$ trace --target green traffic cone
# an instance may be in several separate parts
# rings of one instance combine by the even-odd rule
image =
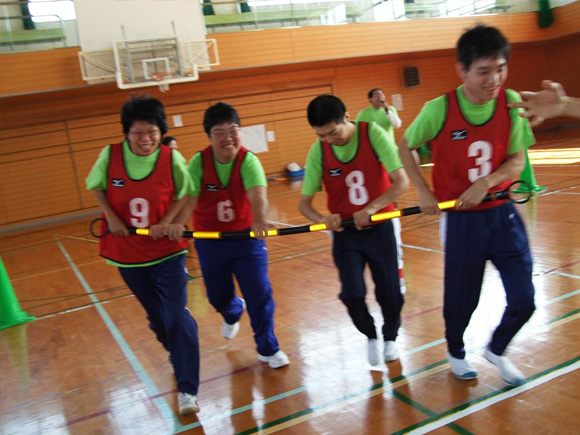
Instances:
[[[28,314],[21,310],[18,300],[17,300],[7,273],[1,258],[0,256],[0,330],[6,328],[37,319],[35,317]]]
[[[542,187],[537,185],[533,169],[529,160],[527,149],[525,153],[526,162],[525,166],[523,170],[520,175],[520,179],[528,183],[529,187],[525,184],[521,184],[513,193],[528,193],[530,192],[535,193],[540,192],[546,190],[546,187]]]

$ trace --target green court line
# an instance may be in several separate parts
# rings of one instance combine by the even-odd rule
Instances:
[[[402,435],[436,421],[474,406],[480,403],[500,395],[506,392],[514,389],[514,387],[508,386],[501,389],[491,392],[483,396],[436,415],[435,415],[430,418],[393,433],[389,435]],[[539,379],[560,370],[570,366],[580,361],[580,356],[579,356],[555,366],[547,369],[541,372],[526,378],[526,383]],[[521,388],[527,386],[524,384],[521,386],[515,388]]]
[[[574,315],[580,313],[580,309],[577,309],[573,311],[559,316],[546,322],[547,325],[551,324],[566,318]]]
[[[340,403],[359,396],[384,387],[385,383],[381,382],[363,390],[324,403],[258,426],[236,434],[237,435],[249,435],[284,423],[315,412],[335,404]],[[505,392],[513,389],[513,387],[507,386],[472,401],[470,401],[453,409],[432,416],[428,419],[391,434],[392,435],[400,435],[440,419],[468,408]],[[580,360],[579,356],[532,376],[527,378],[526,382],[538,379],[562,368],[573,364]],[[390,380],[386,387],[403,379],[408,378],[448,362],[445,359],[405,375],[399,376]],[[579,313],[580,309],[578,309],[557,317],[547,322],[546,325],[550,324]],[[461,434],[469,434],[469,432],[457,425],[452,423],[447,426]],[[409,401],[418,406],[418,410],[428,415],[432,412],[408,398]],[[399,392],[396,396],[394,389],[392,394],[400,400],[403,396]],[[300,391],[304,391],[308,388],[306,386],[295,390],[293,394]],[[282,398],[284,393],[276,397]]]
[[[433,418],[437,417],[437,413],[425,407],[417,402],[398,392],[394,390],[392,392],[393,396],[414,408]],[[462,435],[476,435],[471,432],[455,423],[449,423],[447,427]]]

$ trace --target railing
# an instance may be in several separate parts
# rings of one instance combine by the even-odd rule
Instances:
[[[406,19],[469,15],[485,13],[506,13],[515,4],[515,0],[432,1],[426,0],[417,0],[413,3],[407,3],[403,0],[349,0],[345,1],[325,0],[312,1],[308,0],[224,0],[200,0],[200,7],[204,14],[204,20],[208,33],[218,33],[286,27],[332,25],[362,22],[370,22]],[[2,14],[0,18],[0,52],[40,50],[79,45],[76,20],[63,20],[56,16],[58,21],[50,23],[35,23],[35,29],[23,30],[22,20],[33,16],[18,13],[23,2],[16,0],[0,2]]]
[[[232,32],[245,30],[300,26],[343,24],[358,22],[391,21],[390,20],[470,15],[485,13],[505,13],[514,5],[508,0],[440,1],[406,3],[402,0],[357,0],[343,1],[321,0],[314,2],[306,0],[264,0],[242,1],[231,0],[221,1],[203,0],[202,8],[205,22],[208,32]]]
[[[45,50],[57,48],[78,46],[78,35],[76,27],[76,20],[64,20],[57,14],[52,13],[44,14],[30,14],[23,1],[1,1],[0,6],[0,53]]]

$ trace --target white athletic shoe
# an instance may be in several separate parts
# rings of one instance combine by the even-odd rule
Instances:
[[[275,369],[283,367],[289,365],[290,363],[288,356],[281,350],[270,356],[266,356],[258,354],[258,360],[262,362],[268,363],[270,367]]]
[[[399,353],[397,345],[395,341],[385,341],[384,344],[384,361],[388,363],[396,360],[399,359]]]
[[[376,339],[369,339],[368,342],[368,359],[369,363],[371,366],[375,366],[379,364],[380,362],[380,354],[378,346],[378,340]]]
[[[525,381],[525,377],[523,373],[519,370],[510,362],[508,358],[503,356],[499,356],[495,354],[488,348],[487,348],[484,354],[484,357],[498,368],[500,373],[500,378],[509,385],[515,387],[522,385]]]
[[[226,339],[231,339],[235,338],[239,331],[239,321],[231,325],[225,322],[225,319],[222,323],[222,336]],[[243,310],[247,309],[246,308],[246,304],[244,299],[241,299],[242,303]]]
[[[188,393],[178,392],[178,404],[179,414],[186,415],[199,412],[200,410],[198,405],[196,396]]]
[[[451,370],[454,376],[459,379],[464,380],[471,380],[477,378],[478,374],[469,364],[466,359],[461,359],[455,358],[447,351],[447,358],[451,366]]]

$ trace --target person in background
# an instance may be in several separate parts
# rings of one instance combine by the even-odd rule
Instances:
[[[381,360],[378,337],[373,318],[366,303],[366,286],[364,280],[364,269],[368,263],[375,285],[375,296],[381,308],[383,319],[382,333],[384,344],[382,359],[385,363],[399,359],[399,352],[395,341],[401,324],[401,310],[405,299],[400,288],[395,231],[391,219],[371,226],[370,216],[378,212],[394,210],[394,201],[408,189],[408,179],[398,154],[396,145],[389,134],[375,123],[351,122],[345,106],[340,99],[332,95],[321,95],[310,101],[307,110],[308,121],[318,137],[309,151],[299,205],[299,209],[304,216],[316,223],[325,223],[327,228],[333,232],[333,257],[338,270],[342,287],[339,296],[346,308],[356,328],[368,338],[368,361],[373,366],[379,364]],[[322,214],[313,207],[313,196],[322,189],[323,182],[327,193],[327,207],[331,214]],[[354,219],[355,227],[343,227],[342,220]]]
[[[371,105],[358,113],[357,117],[357,121],[370,122],[374,122],[381,126],[391,137],[395,142],[394,130],[402,127],[402,122],[398,115],[396,108],[387,104],[384,92],[381,88],[374,88],[369,91],[367,96]],[[401,292],[404,294],[406,291],[406,287],[403,270],[404,266],[403,250],[401,234],[401,226],[399,218],[392,219],[395,230],[397,241],[398,262]],[[420,164],[419,155],[415,152],[418,164]]]
[[[178,146],[176,138],[172,136],[167,136],[163,138],[162,143],[162,144],[167,146],[171,149],[173,150],[177,150],[178,148]]]
[[[507,103],[520,101],[517,92],[502,87],[507,77],[510,45],[503,35],[494,27],[478,25],[463,34],[458,41],[456,71],[464,84],[440,97],[426,103],[417,117],[406,131],[399,145],[400,154],[411,179],[417,188],[422,213],[439,216],[438,202],[457,199],[455,210],[440,214],[440,236],[445,253],[444,304],[443,311],[446,331],[447,355],[453,375],[462,380],[474,379],[479,375],[466,359],[463,335],[478,304],[487,260],[491,260],[499,272],[506,293],[507,305],[500,323],[495,330],[484,353],[485,358],[498,368],[501,379],[513,387],[522,384],[526,377],[504,356],[509,343],[535,310],[531,254],[524,224],[514,204],[506,200],[482,201],[489,192],[507,189],[512,177],[518,177],[524,166],[526,148],[535,142],[528,121],[519,117],[517,110],[510,110]],[[417,166],[410,150],[430,140],[433,154],[433,193]]]
[[[87,189],[92,191],[103,212],[108,232],[100,241],[100,254],[118,269],[123,279],[146,311],[150,327],[170,355],[177,383],[179,413],[183,415],[198,412],[197,396],[199,384],[200,359],[197,324],[187,308],[187,278],[184,265],[187,242],[179,241],[185,228],[173,221],[185,204],[186,196],[193,193],[193,184],[187,172],[185,159],[177,152],[160,145],[161,138],[168,130],[164,107],[159,100],[146,96],[132,98],[123,105],[121,119],[125,138],[123,142],[105,146],[86,179]],[[150,237],[129,234],[128,227],[149,228]]]
[[[519,116],[529,119],[532,127],[538,126],[543,122],[548,119],[560,116],[568,116],[576,118],[580,118],[580,99],[567,96],[561,84],[547,80],[543,80],[542,85],[543,91],[535,92],[524,91],[519,93],[524,101],[511,103],[510,102],[509,107],[514,108],[522,108],[526,110],[521,112]]]
[[[384,92],[381,88],[374,88],[368,92],[368,98],[371,105],[358,113],[356,121],[375,122],[383,128],[392,138],[394,141],[394,129],[399,129],[402,125],[402,121],[398,116],[396,108],[387,104]]]
[[[193,196],[189,198],[187,207],[179,216],[178,222],[185,224],[193,217],[193,227],[195,231],[242,231],[251,229],[257,237],[248,239],[230,240],[195,239],[195,245],[209,302],[223,317],[221,332],[224,338],[232,339],[238,334],[240,318],[246,308],[250,319],[258,354],[258,360],[266,363],[273,368],[280,368],[289,364],[288,356],[280,349],[274,330],[274,318],[275,304],[268,275],[268,262],[267,249],[263,239],[270,227],[266,219],[268,206],[266,177],[258,157],[241,145],[240,118],[234,107],[221,101],[208,108],[205,113],[203,123],[210,145],[194,155],[187,167],[196,187]],[[237,281],[244,299],[235,295],[234,276]]]

